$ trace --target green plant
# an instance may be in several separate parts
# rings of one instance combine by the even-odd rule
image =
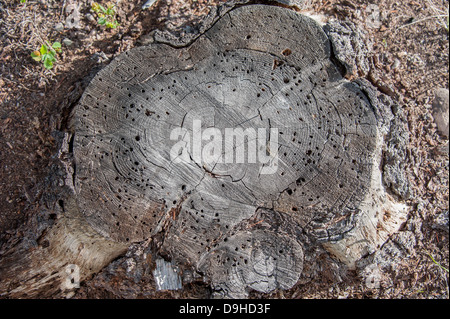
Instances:
[[[450,270],[445,267],[439,264],[428,251],[427,254],[436,265],[439,266],[439,267],[447,272],[450,272],[448,271]]]
[[[110,3],[107,4],[106,8],[98,3],[97,2],[93,2],[91,8],[91,10],[97,14],[98,19],[97,21],[99,25],[103,25],[107,28],[111,28],[114,29],[119,26],[119,24],[115,18],[116,14],[115,7],[116,6]]]
[[[31,57],[36,61],[41,61],[46,69],[52,69],[53,67],[54,62],[56,62],[56,55],[61,52],[61,43],[59,42],[54,42],[51,46],[47,41],[46,43],[41,45],[40,49],[32,52]]]

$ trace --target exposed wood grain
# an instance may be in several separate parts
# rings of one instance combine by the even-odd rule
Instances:
[[[108,264],[115,258],[126,251],[127,245],[109,240],[101,236],[87,224],[74,203],[69,201],[66,205],[64,214],[42,238],[36,247],[30,248],[20,244],[4,254],[0,261],[0,290],[3,296],[10,298],[39,298],[64,297],[69,296],[79,285],[81,281],[85,280]]]
[[[49,243],[33,250],[18,248],[1,260],[2,276],[13,276],[17,281],[1,281],[0,288],[10,296],[50,296],[66,291],[62,287],[68,265],[78,265],[81,280],[88,278],[121,254],[133,243],[152,242],[152,254],[162,256],[173,264],[202,276],[223,297],[245,297],[251,288],[266,293],[278,288],[288,289],[297,283],[304,267],[304,256],[315,245],[321,244],[349,267],[365,254],[371,252],[397,229],[404,218],[403,207],[397,207],[386,193],[383,182],[393,189],[406,190],[405,183],[392,183],[400,168],[396,145],[403,142],[397,136],[390,104],[363,81],[350,82],[341,75],[336,60],[348,61],[343,53],[336,59],[329,38],[315,21],[288,9],[261,5],[242,6],[221,15],[220,20],[211,22],[204,34],[188,44],[168,41],[135,48],[117,57],[92,80],[73,112],[72,124],[74,165],[65,164],[68,186],[75,192],[76,202],[69,202],[64,213],[42,238]],[[388,158],[395,158],[394,175],[381,171],[385,138],[390,135]],[[207,158],[203,149],[219,137],[220,152]],[[209,135],[196,141],[199,132],[214,132],[214,140]],[[163,289],[181,286],[176,275],[176,280]],[[232,132],[237,142],[227,139],[227,132]],[[333,38],[337,39],[339,28],[333,28]],[[185,146],[173,152],[177,145]]]
[[[330,58],[330,44],[324,32],[313,20],[285,9],[263,6],[247,6],[228,13],[191,45],[179,48],[158,44],[134,49],[118,57],[92,81],[75,111],[75,131],[76,185],[78,203],[88,223],[105,237],[121,242],[137,242],[161,232],[160,251],[182,263],[200,266],[198,260],[209,260],[214,252],[230,249],[223,243],[228,237],[238,242],[248,237],[255,242],[254,253],[260,255],[256,242],[269,242],[270,235],[276,243],[301,253],[301,245],[296,238],[285,241],[281,235],[248,230],[230,237],[230,233],[239,223],[252,217],[258,208],[264,208],[289,215],[299,228],[320,241],[337,240],[354,227],[354,218],[369,188],[377,132],[376,117],[368,99],[358,87],[343,79]],[[179,163],[170,159],[170,151],[175,142],[169,138],[174,128],[184,128],[193,136],[195,120],[202,120],[202,129],[213,127],[223,131],[227,128],[278,128],[278,165],[274,174],[261,174],[261,163],[202,163],[192,159]],[[296,267],[278,265],[283,269],[290,269],[277,276],[278,284],[271,283],[263,289],[263,278],[250,278],[234,284],[266,291],[276,288],[292,286],[301,269],[301,257],[297,256],[293,261]],[[216,284],[220,267],[211,266],[205,271]],[[269,248],[268,257],[281,260],[281,249]]]

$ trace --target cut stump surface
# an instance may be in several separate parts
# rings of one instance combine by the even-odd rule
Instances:
[[[366,94],[357,86],[343,78],[331,58],[331,45],[325,33],[315,21],[287,9],[258,5],[232,10],[189,46],[177,48],[161,43],[133,49],[119,56],[93,79],[74,111],[75,189],[79,208],[87,222],[104,237],[123,243],[139,242],[153,237],[161,254],[182,264],[191,265],[211,279],[213,285],[238,295],[247,287],[266,292],[279,288],[289,288],[296,283],[302,270],[303,257],[301,236],[278,229],[274,232],[270,212],[289,220],[290,227],[316,241],[338,240],[354,227],[361,203],[369,192],[377,144],[378,129],[376,112]],[[264,210],[265,220],[255,220],[257,212]]]

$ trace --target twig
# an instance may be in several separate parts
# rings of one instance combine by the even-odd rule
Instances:
[[[434,263],[444,270],[448,272],[449,272],[449,270],[443,266],[438,263],[427,250],[428,257],[429,256],[431,258]]]
[[[5,80],[18,86],[26,90],[34,92],[41,92],[37,90],[30,89],[26,87],[22,84],[18,82],[11,80],[5,77],[2,79]]]
[[[448,15],[434,15],[436,16],[432,16],[417,20],[412,22],[399,27],[396,29],[398,30],[411,25],[422,22],[427,20],[432,19],[443,17],[448,17]]]
[[[65,17],[64,16],[64,12],[66,5],[66,0],[64,0],[62,6],[61,12],[61,16]]]

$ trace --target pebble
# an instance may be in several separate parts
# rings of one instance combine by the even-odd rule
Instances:
[[[443,135],[448,138],[449,136],[449,90],[444,88],[440,88],[435,91],[435,98],[432,104],[432,114],[435,122],[437,126],[439,132]]]
[[[87,20],[91,22],[95,22],[96,21],[93,15],[89,13],[87,14],[85,15],[87,16],[85,16]]]
[[[64,29],[64,24],[62,23],[57,23],[54,27],[55,30],[59,32],[62,32]]]
[[[147,45],[155,42],[154,37],[154,31],[153,31],[148,34],[142,35],[138,40],[138,42],[142,45]]]
[[[379,6],[375,4],[371,4],[367,5],[366,10],[365,10],[368,15],[365,22],[367,27],[371,28],[376,29],[380,28],[382,24]]]
[[[68,38],[64,38],[62,41],[62,43],[66,46],[71,46],[73,43],[73,41]]]
[[[147,9],[153,6],[157,0],[149,0],[147,1],[146,1],[142,7],[143,10]]]
[[[96,61],[96,63],[100,63],[99,64],[109,60],[109,59],[103,51],[98,52],[94,53],[91,57],[92,60]]]
[[[400,67],[401,63],[399,59],[395,59],[391,67],[393,70],[398,69]]]

